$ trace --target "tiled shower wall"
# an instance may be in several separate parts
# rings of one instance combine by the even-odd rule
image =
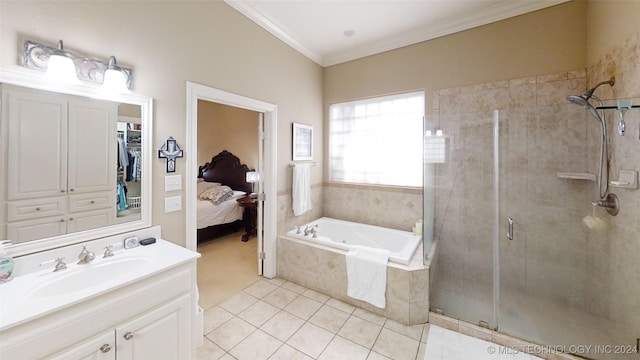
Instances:
[[[585,250],[586,237],[580,225],[582,217],[590,210],[589,191],[593,192],[593,184],[577,181],[568,181],[557,177],[558,172],[588,172],[589,124],[586,120],[584,110],[565,101],[566,94],[581,94],[586,86],[585,71],[559,73],[437,91],[434,97],[434,122],[448,136],[449,160],[443,164],[436,164],[436,237],[440,239],[436,286],[442,288],[435,294],[467,297],[482,305],[475,308],[459,304],[459,309],[450,309],[456,304],[438,297],[435,303],[476,323],[481,320],[492,323],[492,256],[494,185],[493,109],[499,110],[500,134],[500,194],[501,215],[510,216],[515,220],[516,238],[512,241],[505,240],[503,222],[501,218],[501,267],[505,276],[501,280],[511,288],[564,302],[583,301],[585,289],[575,282],[575,277],[587,277],[583,251],[573,252],[573,248]],[[581,293],[576,297],[562,297],[568,293]]]
[[[620,201],[620,213],[615,217],[608,217],[609,228],[604,232],[589,232],[589,245],[597,255],[590,264],[593,268],[594,284],[597,290],[598,309],[605,316],[623,325],[628,325],[629,335],[640,336],[640,317],[638,313],[640,305],[640,190],[634,190],[618,188],[610,188],[610,192],[615,193]],[[599,61],[596,65],[588,69],[588,88],[615,75],[616,83],[614,87],[604,86],[595,91],[602,100],[635,98],[635,105],[640,104],[640,31],[619,47]],[[624,136],[619,136],[616,131],[620,112],[610,110],[606,112],[611,146],[611,179],[616,181],[620,170],[640,170],[640,109],[627,111],[625,118],[627,130]]]
[[[620,198],[621,210],[617,217],[612,217],[599,207],[595,212],[610,225],[605,231],[590,230],[583,225],[582,218],[593,213],[591,202],[598,198],[595,182],[558,178],[557,172],[580,172],[597,173],[600,126],[585,110],[566,101],[566,95],[583,93],[588,88],[615,75],[617,85],[600,87],[595,93],[602,99],[640,98],[640,32],[588,70],[579,70],[437,91],[434,95],[433,124],[448,136],[448,162],[436,165],[436,212],[435,229],[438,240],[438,265],[432,291],[432,308],[439,307],[473,323],[482,320],[491,322],[492,306],[493,168],[493,109],[499,110],[500,217],[500,279],[503,290],[501,301],[508,303],[510,294],[518,294],[565,306],[611,321],[615,327],[635,333],[640,329],[640,317],[634,315],[640,307],[640,191],[615,188],[610,189]],[[626,113],[627,133],[623,138],[616,134],[618,112],[607,111],[611,159],[611,179],[616,180],[619,169],[640,170],[640,110],[633,110]],[[515,220],[514,240],[506,240],[506,215]]]

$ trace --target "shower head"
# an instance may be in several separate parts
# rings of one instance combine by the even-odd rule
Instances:
[[[565,98],[570,102],[576,104],[583,107],[587,107],[589,105],[588,100],[588,98],[583,95],[569,95]]]
[[[613,77],[609,80],[600,82],[595,86],[588,90],[582,95],[569,95],[565,98],[570,102],[587,108],[589,104],[588,100],[592,97],[595,90],[602,85],[607,84],[614,87],[615,81],[615,77]]]

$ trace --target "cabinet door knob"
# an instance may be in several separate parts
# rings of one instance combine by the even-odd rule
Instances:
[[[105,344],[101,346],[100,349],[101,352],[106,353],[110,351],[111,350],[111,346],[109,344]]]
[[[73,188],[68,191],[72,192],[74,191],[74,190]]]
[[[61,189],[61,193],[65,193],[66,191],[63,189]]]
[[[61,222],[61,223],[66,221],[64,219],[60,219],[59,222]]]
[[[71,217],[70,219],[69,217],[69,221],[73,221],[75,219]]]
[[[35,209],[36,211],[40,211],[42,209],[40,207],[36,207]]]
[[[95,202],[96,201],[92,200],[91,199],[90,204],[95,204]]]
[[[123,336],[125,340],[131,340],[133,337],[133,333],[131,332],[126,332]]]

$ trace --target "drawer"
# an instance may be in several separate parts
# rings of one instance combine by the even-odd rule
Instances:
[[[89,230],[111,225],[115,223],[116,215],[115,206],[96,210],[71,213],[68,214],[67,223],[67,232],[75,232]]]
[[[67,231],[67,221],[64,216],[54,216],[52,217],[40,218],[7,223],[7,238],[12,240],[15,243],[19,243],[34,240],[57,236],[65,234]]]
[[[108,191],[106,192],[101,192],[82,194],[69,196],[69,212],[79,212],[99,209],[111,207],[115,208],[116,204],[115,191]]]
[[[66,197],[55,197],[51,198],[42,198],[12,201],[7,202],[7,221],[9,222],[33,219],[61,215],[66,212]]]

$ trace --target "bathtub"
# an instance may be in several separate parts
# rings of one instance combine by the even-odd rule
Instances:
[[[298,234],[296,229],[288,231],[287,236],[347,251],[354,245],[386,249],[390,251],[389,261],[400,264],[408,265],[421,242],[422,236],[405,231],[392,229],[376,226],[345,221],[326,217],[323,217],[300,227],[300,234]],[[305,227],[309,227],[317,225],[317,237],[313,238],[310,234],[305,236],[303,232]]]

